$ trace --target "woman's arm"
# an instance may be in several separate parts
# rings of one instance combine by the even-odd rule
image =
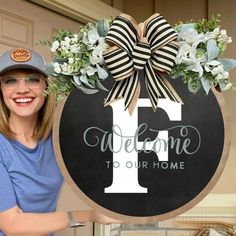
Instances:
[[[44,235],[64,229],[69,227],[67,212],[40,213],[25,213],[20,211],[18,207],[15,207],[0,213],[0,229],[6,234],[10,236],[24,236],[28,235],[29,236],[33,235],[35,236]],[[109,223],[120,223],[118,221],[102,215],[93,211],[75,211],[72,213],[75,221],[80,222],[96,221],[96,222],[108,224]]]
[[[8,235],[31,235],[29,234],[38,235],[45,235],[56,231],[61,230],[69,226],[66,212],[44,213],[26,213],[20,212],[18,207],[15,207],[0,213],[0,229]],[[80,216],[83,216],[82,212]],[[87,221],[89,220],[91,219],[87,219]]]

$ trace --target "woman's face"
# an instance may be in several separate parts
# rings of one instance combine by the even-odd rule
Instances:
[[[6,105],[10,111],[10,116],[14,115],[20,117],[28,117],[37,116],[38,112],[43,105],[45,101],[44,91],[46,88],[46,81],[44,77],[38,72],[33,70],[25,69],[18,69],[14,70],[11,70],[4,73],[1,77],[1,88],[3,96],[4,101]]]

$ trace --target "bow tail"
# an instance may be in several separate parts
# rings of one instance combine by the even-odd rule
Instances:
[[[116,81],[113,86],[106,99],[105,100],[105,106],[109,105],[113,102],[119,99],[124,98],[125,108],[125,110],[128,109],[130,114],[132,114],[138,100],[138,99],[140,92],[140,83],[138,77],[138,73],[136,70],[130,77],[119,81]]]
[[[150,61],[149,60],[145,67],[145,82],[146,86],[154,112],[157,108],[158,97],[159,98],[165,98],[175,102],[179,102],[182,103],[182,101],[178,94],[167,80],[162,78],[161,77],[158,73],[155,73],[154,69],[153,69]]]

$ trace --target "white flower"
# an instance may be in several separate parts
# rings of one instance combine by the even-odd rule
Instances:
[[[99,34],[98,33],[96,28],[91,29],[93,30],[88,31],[88,40],[90,44],[95,44],[100,38]]]
[[[61,66],[61,68],[63,72],[67,72],[68,70],[68,64],[64,62]]]
[[[86,46],[89,51],[94,49],[95,45],[96,44],[91,43],[88,38],[88,34],[85,32],[84,32],[82,41]]]
[[[228,82],[230,83],[228,83],[222,88],[220,89],[224,91],[228,90],[232,87],[232,83]]]
[[[61,66],[62,72],[61,73],[65,75],[69,75],[74,72],[73,71],[73,70],[71,66],[64,62]]]
[[[204,53],[199,53],[197,50],[197,46],[198,42],[200,41],[197,41],[197,43],[193,42],[191,44],[184,42],[186,41],[181,41],[179,44],[180,47],[177,55],[175,60],[176,64],[185,64],[186,66],[186,70],[196,72],[199,74],[199,78],[202,77],[204,71],[202,65],[202,63],[206,61],[206,57],[205,57]],[[196,40],[199,40],[199,37],[196,37]]]
[[[74,38],[71,38],[71,43],[74,44],[78,42],[78,39]]]
[[[227,79],[229,77],[229,73],[225,71],[222,72],[217,74],[218,75],[214,78],[219,81],[222,80]]]
[[[196,60],[196,48],[191,46],[188,44],[184,42],[181,42],[179,43],[180,47],[178,53],[175,59],[176,64],[179,64],[184,63],[188,65],[192,64],[192,62]]]
[[[76,53],[80,52],[80,46],[76,44],[74,44],[69,47],[71,48],[69,48],[72,53]]]
[[[56,52],[57,50],[57,48],[50,47],[52,48],[51,49],[50,48],[51,52]]]
[[[215,75],[219,72],[218,71],[220,68],[217,67],[222,64],[220,62],[216,60],[212,60],[212,61],[207,62],[204,67],[206,71],[206,72],[210,72],[214,69],[216,69],[212,72],[215,73],[217,73],[213,75]]]
[[[216,77],[214,78],[219,81],[222,80],[227,79],[229,76],[229,72],[225,71],[223,66],[220,61],[215,60],[211,60],[213,61],[208,62],[205,64],[205,68],[206,72],[211,72],[212,75]]]
[[[65,45],[62,45],[61,48],[63,51],[68,52],[70,51],[68,50],[69,48],[69,46]]]
[[[73,34],[73,37],[71,39],[71,43],[73,43],[73,44],[78,42],[79,38],[79,35],[77,34]]]
[[[183,26],[182,28],[178,35],[178,40],[181,41],[181,40],[184,41],[189,44],[194,44],[194,45],[196,48],[198,44],[204,40],[204,35],[202,33],[200,34],[194,29],[194,25],[190,24]]]
[[[52,43],[51,52],[56,52],[60,45],[59,41],[55,41]]]
[[[216,36],[220,33],[220,28],[216,27],[218,28],[213,29],[215,30],[213,31]]]
[[[226,79],[230,78],[229,77],[229,72],[225,71],[223,73],[223,77]]]
[[[75,38],[78,40],[79,36],[77,33],[74,33],[73,36]]]
[[[53,63],[54,71],[59,74],[61,72],[61,68],[59,63],[58,62],[54,62],[56,63]]]
[[[211,74],[215,76],[215,75],[224,73],[225,72],[222,64],[219,64],[219,65],[215,67],[211,70]]]
[[[220,73],[216,75],[215,79],[218,81],[226,79],[228,77],[224,77],[226,76],[222,73]]]
[[[68,62],[69,64],[73,64],[74,62],[74,58],[68,58]]]
[[[185,30],[180,32],[178,36],[180,40],[181,40],[181,39],[186,41],[187,43],[191,43],[195,42],[198,36],[198,35],[197,31],[193,28],[188,28]]]
[[[204,36],[204,42],[208,41],[210,39],[216,39],[218,36],[220,32],[220,29],[219,28],[215,28],[213,31],[209,32],[207,32]]]
[[[60,45],[59,40],[58,42],[57,40],[53,42],[52,47],[58,48]]]
[[[99,45],[93,49],[92,55],[90,59],[91,64],[93,65],[98,64],[96,63],[102,64],[104,63],[103,54],[104,46],[106,46],[106,44],[104,44],[101,40],[101,44],[100,42]]]
[[[64,38],[65,40],[65,42],[70,43],[71,40],[68,36]]]
[[[227,36],[227,31],[224,29],[223,28],[220,32],[221,35],[223,36]]]
[[[185,69],[190,70],[194,72],[197,72],[199,74],[198,77],[201,78],[203,74],[203,67],[201,65],[201,60],[196,60],[193,64],[188,66],[188,67]]]
[[[69,47],[70,45],[70,41],[69,41],[63,40],[65,41],[61,41],[61,45],[63,45]]]
[[[93,65],[95,65],[103,62],[96,54],[92,53],[92,56],[90,58],[90,63]]]
[[[227,31],[223,29],[222,31],[221,29],[219,36],[218,37],[218,41],[222,43],[228,43],[228,44],[232,42],[232,38],[227,35]]]
[[[228,37],[227,42],[228,44],[232,43],[232,38],[230,37]]]
[[[87,66],[86,68],[81,68],[80,70],[81,74],[87,74],[89,76],[94,75],[97,71],[97,69],[91,66]]]
[[[85,45],[86,44],[90,43],[88,41],[88,37],[87,32],[83,32],[82,37],[83,35],[82,40],[82,41]]]

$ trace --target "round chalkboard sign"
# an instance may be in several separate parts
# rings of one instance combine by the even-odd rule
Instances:
[[[139,222],[146,220],[162,220],[176,216],[191,208],[209,193],[221,174],[228,156],[229,144],[227,119],[222,95],[215,91],[211,91],[207,97],[202,90],[195,95],[191,94],[181,80],[170,80],[183,102],[182,104],[165,99],[158,99],[158,110],[154,112],[143,83],[140,97],[132,115],[125,111],[123,99],[117,100],[108,106],[104,107],[104,99],[107,95],[104,91],[91,95],[87,95],[78,90],[72,91],[65,102],[60,104],[57,109],[54,126],[54,147],[59,165],[66,180],[75,192],[91,206],[101,212],[109,216],[124,220]]]

